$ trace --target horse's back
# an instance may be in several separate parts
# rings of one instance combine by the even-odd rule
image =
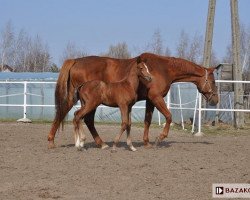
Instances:
[[[124,78],[128,72],[130,68],[131,64],[136,63],[136,59],[117,59],[105,57],[93,56],[87,56],[89,57],[85,57],[76,59],[74,65],[71,69],[71,70],[70,74],[72,83],[76,86],[84,82],[94,80],[102,80],[106,82],[115,82],[120,80]]]

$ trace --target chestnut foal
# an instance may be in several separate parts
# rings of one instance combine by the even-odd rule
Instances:
[[[142,83],[146,84],[152,80],[152,76],[149,71],[148,68],[144,62],[140,62],[139,64],[132,65],[127,77],[120,81],[112,83],[107,83],[99,80],[95,80],[87,82],[81,85],[78,89],[78,94],[81,104],[81,108],[74,113],[75,117],[74,116],[73,122],[75,130],[75,146],[80,150],[84,145],[85,136],[81,125],[81,119],[87,114],[98,107],[101,103],[102,104],[112,107],[119,107],[121,114],[122,122],[120,132],[115,138],[114,141],[112,151],[116,151],[116,147],[125,129],[127,133],[127,145],[131,151],[136,151],[136,148],[132,144],[130,133],[131,125],[131,110],[137,99],[137,91],[139,84],[139,78],[143,78]]]

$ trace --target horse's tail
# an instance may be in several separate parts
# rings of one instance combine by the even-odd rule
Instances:
[[[75,62],[75,60],[73,59],[69,59],[65,61],[60,71],[56,86],[55,93],[55,106],[56,110],[55,121],[59,122],[59,125],[61,122],[63,127],[63,121],[65,117],[73,105],[74,103],[74,93],[70,92],[70,89],[73,89],[70,80],[70,70],[74,64]]]

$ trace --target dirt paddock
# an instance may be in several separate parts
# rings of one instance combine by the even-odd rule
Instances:
[[[132,152],[127,149],[124,135],[116,153],[111,153],[110,149],[104,150],[96,148],[92,138],[87,131],[86,151],[77,151],[73,143],[72,125],[66,125],[64,133],[59,133],[56,138],[57,149],[47,149],[47,135],[51,124],[20,124],[13,122],[0,123],[0,199],[6,200],[11,199],[19,200],[38,199],[71,199],[76,200],[85,199],[89,200],[96,199],[104,200],[121,199],[139,200],[152,199],[212,199],[212,183],[250,183],[250,134],[227,134],[207,135],[203,137],[194,137],[189,132],[171,131],[168,139],[157,148],[147,149],[143,148],[142,139],[143,127],[132,126],[132,136],[137,152]],[[119,125],[96,125],[102,137],[110,146],[115,135],[119,129]],[[160,128],[155,127],[150,129],[150,138],[151,142],[161,132]]]

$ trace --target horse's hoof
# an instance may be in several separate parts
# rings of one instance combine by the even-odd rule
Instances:
[[[80,141],[79,147],[80,146],[82,148],[84,148],[84,141]]]
[[[82,151],[82,148],[80,147],[76,147],[77,149],[77,151]]]
[[[130,148],[130,150],[134,152],[138,150],[133,146],[128,147]]]
[[[82,147],[77,147],[77,151],[87,151],[86,148]]]
[[[55,146],[54,141],[49,141],[48,148],[48,149],[52,149],[56,147]]]
[[[159,137],[156,137],[154,145],[156,147],[158,147],[161,141]]]
[[[117,152],[116,148],[113,147],[111,150],[111,153],[116,153]]]
[[[149,149],[150,149],[154,146],[149,143],[145,143],[147,144],[144,144],[144,148]]]
[[[105,143],[104,142],[101,146],[101,148],[102,150],[107,149],[110,147]]]

